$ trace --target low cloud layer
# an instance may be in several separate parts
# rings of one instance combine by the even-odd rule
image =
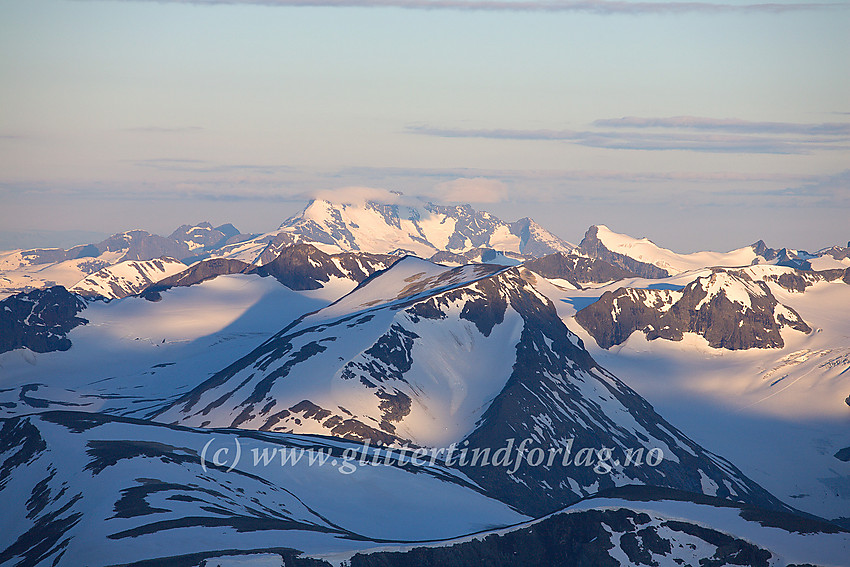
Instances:
[[[508,199],[509,193],[507,186],[500,180],[481,177],[474,178],[461,178],[438,184],[435,188],[435,196],[441,200],[449,202],[470,203],[495,203],[504,201]]]
[[[197,126],[174,127],[146,126],[144,127],[135,127],[122,129],[126,132],[154,134],[177,134],[201,132],[205,130],[204,128]]]
[[[680,116],[676,117],[656,118],[627,117],[612,119],[604,119],[595,121],[593,125],[597,127],[614,128],[643,128],[676,129],[731,132],[746,134],[798,134],[810,136],[850,136],[850,123],[812,123],[808,124],[779,122],[756,122],[737,119],[720,119],[690,116]]]
[[[775,13],[846,8],[846,4],[836,3],[768,2],[741,4],[699,1],[683,2],[640,2],[608,0],[555,0],[551,1],[529,0],[330,0],[145,0],[168,3],[202,5],[253,5],[291,7],[394,8],[426,10],[447,10],[501,12],[507,11],[522,12],[572,12],[604,15],[613,14],[659,14],[752,12]]]
[[[356,186],[349,186],[336,189],[324,190],[318,190],[307,193],[308,198],[324,200],[336,204],[356,204],[368,202],[373,202],[385,204],[399,204],[402,198],[401,193],[379,188]]]
[[[676,150],[715,153],[801,154],[822,150],[850,150],[850,123],[832,123],[806,124],[771,122],[752,122],[734,119],[719,119],[695,117],[643,118],[624,118],[597,120],[592,124],[598,130],[510,129],[486,129],[442,128],[425,125],[410,126],[405,130],[414,134],[447,138],[473,138],[538,141],[559,141],[595,148],[658,151]]]

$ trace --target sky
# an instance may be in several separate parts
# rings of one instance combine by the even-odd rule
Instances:
[[[233,223],[244,232],[271,231],[317,194],[355,186],[393,190],[424,201],[466,202],[511,221],[527,215],[568,241],[578,242],[590,224],[601,224],[681,252],[734,249],[763,238],[771,246],[813,250],[850,241],[850,2],[686,2],[491,0],[0,0],[0,248],[64,245],[138,227],[164,235],[185,222]]]

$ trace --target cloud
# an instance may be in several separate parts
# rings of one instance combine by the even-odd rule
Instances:
[[[447,138],[476,138],[522,140],[578,140],[587,133],[569,130],[531,129],[464,129],[442,128],[422,125],[408,126],[405,130],[410,133]]]
[[[803,184],[771,192],[771,195],[792,199],[802,204],[819,204],[833,207],[850,206],[850,170],[845,170],[833,175],[821,176],[813,179]]]
[[[272,175],[293,170],[293,167],[282,165],[258,164],[216,164],[205,160],[172,158],[156,158],[152,159],[137,160],[132,163],[139,167],[145,167],[167,172],[217,173],[215,174],[236,173],[264,175]]]
[[[605,15],[616,14],[633,14],[726,13],[754,12],[777,13],[838,8],[847,8],[846,4],[834,2],[815,3],[797,2],[767,2],[743,4],[701,1],[647,2],[614,0],[448,0],[145,0],[150,1],[200,5],[254,5],[288,7],[392,8],[424,10],[447,10],[497,12],[567,12]]]
[[[367,202],[374,202],[384,204],[400,204],[403,196],[400,192],[379,188],[356,186],[349,186],[336,189],[328,190],[320,190],[309,192],[307,196],[314,199],[319,199],[338,204],[361,204]]]
[[[123,131],[128,132],[163,134],[182,133],[188,133],[199,132],[205,130],[204,128],[196,126],[180,127],[167,127],[150,126],[146,127],[135,127],[122,129]]]
[[[500,180],[481,177],[474,178],[460,178],[438,184],[435,188],[435,196],[444,201],[466,203],[495,203],[507,200],[509,195],[507,186]]]
[[[741,120],[688,117],[668,118],[628,118],[597,120],[592,126],[605,129],[594,130],[510,129],[487,129],[441,128],[424,125],[408,126],[405,131],[415,134],[447,138],[474,138],[535,141],[559,141],[595,148],[658,151],[681,150],[685,151],[717,153],[803,154],[819,150],[850,150],[850,123],[799,124],[771,122],[750,122]]]
[[[87,204],[96,208],[107,202],[124,201],[146,206],[159,202],[168,211],[180,209],[190,212],[219,203],[232,203],[235,215],[254,209],[259,216],[279,207],[300,208],[310,198],[326,198],[336,202],[361,202],[370,200],[403,206],[421,207],[427,201],[450,203],[471,203],[507,218],[516,218],[517,207],[531,207],[554,217],[554,211],[646,210],[650,207],[672,211],[703,207],[748,208],[755,212],[779,209],[816,208],[831,218],[850,207],[850,172],[790,174],[724,171],[663,171],[647,172],[608,170],[531,170],[395,168],[364,168],[349,169],[298,168],[272,176],[249,177],[214,174],[178,173],[163,179],[128,178],[35,181],[0,179],[0,203],[40,203],[40,207],[54,208],[60,203]],[[320,186],[344,188],[336,190],[315,191]],[[404,196],[389,190],[397,187],[404,188]],[[14,217],[14,209],[9,207],[6,217]]]
[[[655,118],[626,117],[614,119],[604,119],[595,121],[593,125],[597,127],[618,128],[648,128],[721,131],[748,134],[798,134],[810,136],[850,136],[850,123],[821,123],[809,124],[778,122],[755,122],[736,119],[719,119],[690,116],[679,116],[677,117]]]

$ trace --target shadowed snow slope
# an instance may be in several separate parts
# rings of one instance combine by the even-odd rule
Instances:
[[[778,307],[785,306],[813,330],[807,334],[785,325],[777,330],[781,342],[772,348],[729,349],[716,347],[692,328],[684,328],[679,340],[649,339],[651,330],[636,332],[606,350],[597,346],[597,340],[579,322],[585,315],[572,307],[593,302],[600,296],[620,297],[618,321],[624,326],[632,308],[661,320],[670,304],[636,301],[628,304],[627,299],[682,294],[681,288],[701,289],[710,279],[712,271],[684,276],[659,280],[632,279],[596,288],[569,290],[539,282],[538,288],[552,298],[565,322],[587,343],[595,359],[641,393],[666,417],[706,448],[726,456],[754,480],[790,505],[827,518],[848,520],[850,463],[840,460],[841,451],[850,445],[850,408],[845,401],[850,393],[850,314],[850,278],[846,269],[814,273],[776,265],[756,265],[737,270],[725,269],[726,275],[742,276],[775,299]],[[738,301],[726,320],[716,309],[712,314],[718,327],[739,328],[728,323],[742,317],[744,327],[752,316]],[[645,320],[657,329],[663,327],[654,321]],[[766,328],[776,319],[768,316]],[[613,306],[602,302],[606,312]]]
[[[0,518],[0,564],[52,565],[101,565],[134,564],[156,559],[170,565],[197,565],[205,556],[220,555],[222,550],[278,552],[291,557],[300,552],[334,552],[375,547],[379,542],[394,543],[454,537],[519,522],[529,518],[482,494],[463,475],[437,464],[418,467],[360,464],[359,445],[338,440],[253,432],[190,430],[93,413],[49,412],[31,416],[0,420],[0,493],[4,512]],[[226,465],[215,465],[226,454],[230,459]],[[242,457],[236,462],[237,442]]]
[[[663,420],[640,396],[596,364],[581,344],[559,319],[553,305],[527,281],[534,276],[522,268],[471,266],[449,269],[415,258],[405,258],[325,309],[305,316],[179,399],[155,418],[160,421],[194,426],[233,427],[284,432],[311,433],[439,447],[466,441],[469,448],[487,449],[494,454],[513,438],[517,443],[526,438],[541,451],[560,448],[565,453],[572,437],[577,448],[612,448],[621,462],[627,449],[662,450],[665,459],[656,466],[614,465],[612,474],[601,474],[586,466],[538,466],[521,460],[513,470],[499,466],[471,466],[463,470],[493,494],[525,511],[537,514],[573,502],[599,489],[638,482],[716,494],[772,507],[783,507],[723,459],[706,452]]]

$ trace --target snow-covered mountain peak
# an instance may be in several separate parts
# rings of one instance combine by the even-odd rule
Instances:
[[[759,297],[766,297],[769,292],[764,285],[753,281],[742,271],[734,274],[724,270],[714,270],[711,275],[697,280],[697,284],[706,294],[695,307],[698,311],[706,303],[721,295],[733,303],[737,303],[746,308],[752,308],[752,299]]]
[[[375,274],[356,289],[327,308],[309,317],[304,321],[315,324],[318,320],[331,319],[368,309],[397,302],[409,301],[415,296],[429,294],[459,286],[491,275],[501,269],[497,266],[480,264],[451,268],[412,256],[408,256],[401,259],[385,271]]]
[[[753,245],[722,253],[718,252],[704,251],[687,254],[681,254],[659,246],[647,238],[637,238],[615,232],[604,225],[595,225],[590,227],[580,245],[581,250],[589,255],[620,266],[645,277],[659,278],[709,267],[743,267],[763,260]]]
[[[215,248],[222,245],[230,238],[239,234],[239,231],[230,223],[216,227],[206,221],[194,225],[182,225],[173,231],[168,238],[184,243],[192,251]]]
[[[112,299],[122,298],[139,293],[152,284],[170,276],[180,273],[186,269],[186,264],[172,258],[160,258],[146,261],[130,260],[124,261],[102,269],[78,282],[69,291],[86,296],[97,296]]]
[[[330,253],[337,251],[359,251],[385,254],[398,250],[428,258],[439,252],[463,253],[479,248],[485,248],[527,256],[537,256],[555,252],[572,250],[573,246],[550,233],[529,219],[523,219],[514,223],[506,223],[490,213],[476,210],[470,205],[440,205],[430,202],[423,205],[408,200],[404,204],[369,201],[338,203],[323,199],[313,199],[303,211],[282,223],[277,239],[280,243],[309,242]]]

